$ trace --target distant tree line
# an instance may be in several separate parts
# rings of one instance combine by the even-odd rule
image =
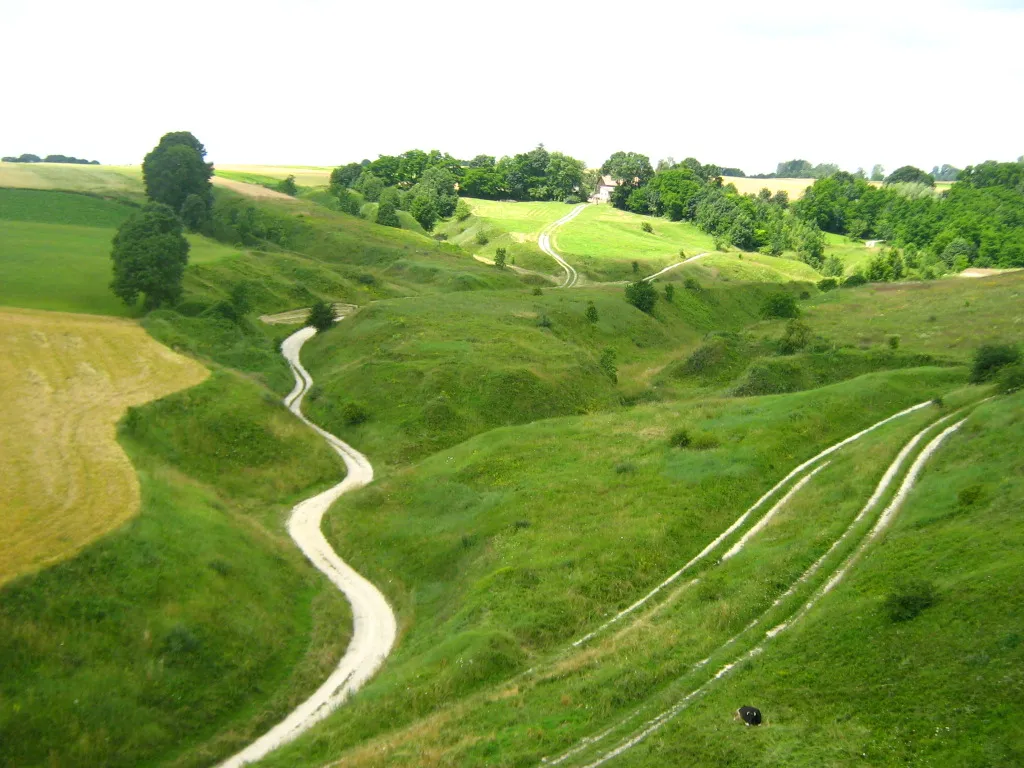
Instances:
[[[935,273],[950,270],[959,271],[969,266],[990,267],[1024,266],[1024,162],[1004,163],[989,161],[958,172],[957,180],[946,192],[935,192],[933,176],[908,165],[887,176],[881,188],[843,171],[815,182],[792,208],[796,217],[824,231],[853,237],[885,240],[897,253],[888,255],[889,269],[877,258],[865,276],[872,280],[884,273],[901,278],[900,260],[904,267]]]
[[[590,196],[596,187],[596,174],[587,171],[584,162],[557,152],[550,152],[540,145],[529,152],[499,159],[481,154],[466,162],[439,151],[412,150],[396,156],[382,155],[373,161],[352,162],[334,169],[330,181],[331,192],[337,197],[341,209],[354,215],[359,215],[359,198],[350,192],[358,192],[366,202],[378,202],[377,223],[399,227],[398,211],[407,211],[426,231],[431,231],[437,222],[455,214],[459,196],[475,197],[488,199],[581,201]]]
[[[34,154],[23,154],[17,157],[8,156],[0,158],[1,162],[14,163],[58,163],[90,165],[99,165],[99,161],[77,158],[72,156],[56,155],[48,155],[42,158]]]

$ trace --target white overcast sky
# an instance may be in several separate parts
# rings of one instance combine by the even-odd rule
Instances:
[[[190,130],[205,143],[213,162],[330,165],[417,148],[437,148],[462,158],[523,152],[539,143],[598,165],[614,150],[638,151],[656,159],[691,156],[754,173],[774,170],[777,162],[796,157],[854,168],[975,164],[987,159],[1012,160],[1024,153],[1024,0],[861,0],[857,2],[683,2],[603,2],[515,1],[327,2],[318,0],[194,2],[0,0],[0,70],[3,74],[0,155],[63,153],[111,163],[138,163],[165,131]]]

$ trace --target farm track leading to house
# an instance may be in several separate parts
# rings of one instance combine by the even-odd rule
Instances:
[[[314,381],[299,359],[303,344],[317,332],[306,326],[284,340],[281,349],[295,376],[296,385],[283,402],[300,420],[323,437],[342,458],[348,471],[344,480],[331,488],[299,503],[293,508],[288,524],[289,533],[306,557],[342,591],[351,605],[353,620],[353,633],[348,647],[335,670],[320,687],[281,722],[237,754],[220,764],[221,768],[237,768],[259,760],[279,747],[293,740],[322,720],[341,705],[376,673],[390,653],[397,635],[396,618],[382,593],[370,582],[345,563],[331,547],[321,531],[321,520],[331,505],[345,493],[363,487],[373,480],[373,468],[366,457],[338,438],[309,421],[302,413],[301,403]]]
[[[586,208],[586,204],[580,204],[567,215],[547,226],[543,229],[538,238],[538,244],[541,250],[555,259],[565,273],[565,280],[560,287],[569,288],[577,285],[579,277],[577,271],[553,248],[550,237],[560,227],[575,218]]]

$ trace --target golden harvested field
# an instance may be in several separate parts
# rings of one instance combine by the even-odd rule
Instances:
[[[76,191],[144,200],[144,193],[140,166],[108,166],[42,163],[0,163],[0,187],[13,188]]]
[[[0,583],[63,558],[132,517],[140,505],[139,484],[130,461],[116,441],[116,424],[126,409],[200,383],[209,374],[203,366],[157,343],[134,322],[113,318],[6,308],[0,308],[0,390],[5,398],[0,415],[0,473],[5,491],[0,496]]]
[[[244,173],[283,179],[290,175],[294,175],[297,184],[301,186],[325,186],[329,184],[332,168],[326,167],[317,167],[295,166],[216,164],[216,169],[229,172]]]
[[[763,188],[768,188],[773,194],[779,190],[785,190],[788,194],[791,201],[802,197],[807,187],[813,185],[815,179],[789,179],[785,178],[767,179],[732,177],[723,177],[723,184],[734,184],[740,194],[756,194]]]

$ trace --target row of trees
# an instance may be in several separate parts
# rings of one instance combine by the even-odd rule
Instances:
[[[331,192],[338,198],[341,210],[358,215],[360,199],[350,193],[358,192],[366,202],[378,202],[377,223],[398,226],[397,210],[406,210],[429,232],[439,219],[453,216],[460,195],[488,199],[580,201],[590,196],[596,187],[597,174],[586,170],[584,162],[557,152],[549,152],[541,145],[529,152],[499,159],[482,154],[468,161],[461,161],[438,151],[412,150],[397,156],[382,155],[377,160],[352,163],[334,169],[330,181]]]
[[[99,161],[89,160],[57,154],[48,155],[42,158],[34,154],[27,153],[16,157],[8,156],[0,158],[1,162],[14,163],[57,163],[91,165],[99,165]]]
[[[925,253],[941,259],[936,268],[956,269],[971,265],[1003,267],[1024,266],[1024,162],[1004,163],[990,161],[960,171],[956,182],[944,193],[935,193],[933,177],[918,169],[907,166],[890,175],[882,187],[876,187],[850,174],[841,172],[815,182],[792,208],[797,217],[826,231],[856,238],[878,238],[902,249]]]
[[[196,232],[208,223],[213,200],[211,180],[214,165],[205,161],[206,149],[190,132],[173,132],[164,135],[156,147],[145,157],[142,168],[148,204],[122,224],[113,241],[112,257],[114,274],[111,286],[113,292],[129,306],[134,306],[141,295],[145,311],[176,302],[181,296],[184,271],[188,262],[189,244],[184,235],[185,227]]]

